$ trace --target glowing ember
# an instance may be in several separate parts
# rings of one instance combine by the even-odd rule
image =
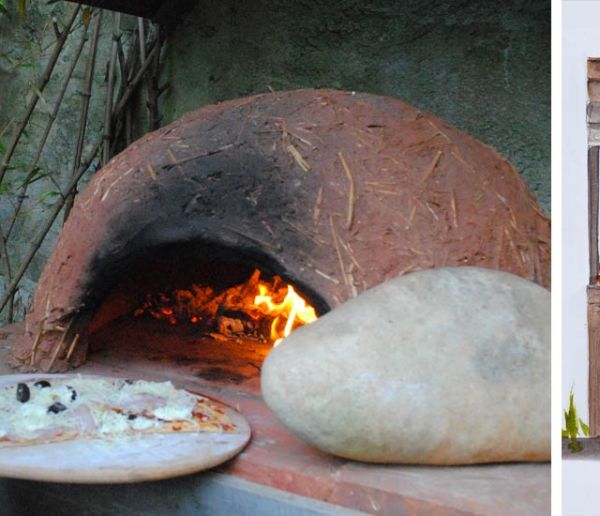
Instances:
[[[253,335],[260,337],[267,333],[269,339],[276,346],[296,328],[314,321],[317,317],[315,310],[296,292],[292,286],[286,283],[277,275],[268,281],[260,278],[260,272],[257,268],[247,282],[230,288],[220,293],[215,293],[212,288],[195,285],[189,290],[175,290],[170,296],[162,293],[147,296],[141,308],[135,310],[134,316],[138,317],[147,314],[157,319],[165,320],[172,324],[187,322],[194,324],[202,324],[209,328],[215,328],[222,333],[232,332]]]

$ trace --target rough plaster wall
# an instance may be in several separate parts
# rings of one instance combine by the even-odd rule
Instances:
[[[0,13],[0,143],[7,147],[12,140],[15,129],[22,119],[32,94],[31,84],[37,84],[52,53],[55,39],[51,21],[54,15],[61,24],[66,22],[75,4],[67,2],[49,5],[45,2],[28,2],[26,16],[21,19],[16,13],[15,3],[7,3],[9,15]],[[13,213],[17,190],[33,159],[69,66],[80,40],[80,28],[70,36],[56,65],[54,73],[39,102],[27,130],[11,162],[17,167],[6,175],[11,192],[0,192],[0,216],[5,230]],[[70,178],[77,135],[85,66],[87,60],[88,42],[79,61],[38,166],[64,187]],[[20,265],[57,197],[47,193],[59,190],[57,186],[45,178],[31,185],[10,241],[9,250],[13,271]],[[110,46],[110,16],[104,16],[89,115],[87,146],[84,150],[85,156],[102,130],[105,86],[104,77]],[[62,214],[57,220],[32,263],[22,282],[16,298],[16,319],[22,318],[29,304],[38,277],[54,245],[62,224]],[[0,265],[0,295],[5,287],[4,264]],[[5,311],[0,316],[0,321],[5,321]],[[80,27],[80,18],[75,23],[75,27]]]
[[[550,2],[546,0],[501,2],[410,0],[406,1],[384,0],[364,2],[359,0],[306,0],[291,2],[284,0],[258,0],[253,2],[198,0],[194,9],[186,14],[170,36],[164,77],[172,86],[162,105],[166,123],[187,111],[214,102],[265,91],[312,87],[329,87],[394,96],[441,117],[498,149],[516,165],[546,211],[550,211]]]

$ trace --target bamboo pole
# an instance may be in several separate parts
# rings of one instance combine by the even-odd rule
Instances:
[[[85,141],[86,128],[89,108],[93,84],[93,76],[95,68],[97,50],[99,38],[103,10],[99,9],[95,23],[85,71],[85,84],[82,96],[82,103],[79,120],[78,135],[76,144],[71,176],[75,175],[81,163],[81,157]],[[72,193],[67,196],[63,218],[63,224],[67,219],[73,204],[76,191],[75,189]]]
[[[0,312],[5,308],[10,298],[16,289],[19,283],[58,215],[62,209],[69,195],[73,192],[81,178],[87,170],[96,155],[102,146],[102,142],[98,142],[88,157],[80,166],[65,190],[62,197],[54,206],[49,218],[34,241],[24,261],[3,295],[0,301]],[[158,45],[154,45],[147,57],[146,61],[142,65],[130,84],[123,92],[123,96],[119,99],[114,108],[111,119],[116,120],[122,113],[122,111],[141,80],[145,72],[152,61],[155,53],[158,49]]]
[[[123,123],[122,114],[127,107],[140,82],[143,78],[146,71],[152,62],[152,60],[157,48],[155,45],[146,59],[130,81],[126,85],[125,89],[119,92],[121,96],[117,103],[113,113],[112,124],[114,128],[114,135],[117,136],[122,131]],[[111,150],[116,152],[117,146],[115,141],[111,141]]]
[[[147,81],[147,102],[149,121],[149,129],[152,131],[159,128],[161,119],[159,114],[158,105],[158,99],[160,95],[159,81],[160,61],[160,51],[155,53],[150,74]],[[156,46],[160,49],[162,42],[162,36],[159,25],[155,25],[155,40]]]
[[[152,48],[146,59],[132,80],[123,93],[123,95],[117,103],[113,113],[113,120],[115,120],[122,112],[125,106],[130,99],[144,74],[152,62],[154,56],[158,50],[158,46],[156,43]]]
[[[139,40],[140,58],[143,63],[146,58],[146,30],[145,19],[141,17],[138,17],[138,30]],[[146,111],[148,123],[150,123],[151,117],[151,112],[148,103],[146,103]],[[148,85],[147,88],[147,96],[148,94]]]
[[[10,258],[8,254],[7,243],[7,239],[3,232],[0,226],[0,243],[2,247],[0,251],[1,251],[4,259],[6,277],[9,284],[12,280],[12,270],[10,262]],[[8,312],[7,321],[9,324],[13,322],[14,310],[14,293],[10,295],[8,308]]]
[[[87,37],[87,31],[84,27],[81,41],[67,73],[67,77],[57,99],[53,111],[50,116],[33,162],[29,168],[26,179],[32,174],[36,167],[65,94],[66,89],[80,56]],[[1,252],[3,257],[5,273],[8,282],[12,282],[12,269],[8,252],[8,242],[19,213],[26,195],[29,183],[25,182],[21,187],[17,196],[17,203],[8,230],[4,233],[0,227]],[[40,91],[45,87],[56,64],[58,58],[78,13],[76,8],[64,32],[58,35],[55,50],[47,66],[46,71],[36,91]],[[40,97],[36,92],[28,108],[26,115],[19,128],[3,161],[1,173],[2,179],[8,168],[14,152]],[[12,323],[14,315],[14,296],[15,290],[9,299],[7,322]]]
[[[39,82],[34,89],[34,93],[30,102],[27,108],[26,113],[9,146],[0,165],[0,184],[2,184],[11,159],[22,136],[23,135],[39,99],[37,92],[43,92],[50,79],[52,73],[71,30],[71,28],[80,10],[80,5],[77,5],[74,9],[60,38],[56,39],[55,47],[44,72]]]
[[[39,142],[36,154],[28,170],[27,178],[33,173],[38,164],[51,130],[55,122],[67,89],[73,75],[76,66],[79,60],[86,42],[88,41],[87,27],[84,25],[80,43],[66,73],[64,81],[55,103],[52,113],[50,115],[43,134]],[[21,186],[18,196],[17,204],[10,225],[4,237],[8,240],[9,239],[25,198],[29,183],[27,182]]]
[[[111,154],[113,155],[117,153],[119,149],[119,137],[123,131],[123,139],[126,146],[133,140],[133,122],[132,120],[133,114],[131,102],[128,102],[124,108],[124,115],[118,117],[113,123],[113,137],[111,143]],[[139,65],[139,56],[138,35],[136,31],[130,44],[126,58],[123,59],[122,74],[118,95],[119,99],[123,93],[133,80]]]
[[[111,155],[110,148],[110,144],[112,136],[112,125],[113,121],[112,116],[113,101],[115,81],[116,71],[116,65],[118,54],[118,41],[120,38],[120,13],[113,13],[113,30],[111,56],[109,64],[107,91],[106,99],[105,120],[103,138],[102,165],[105,165],[110,159]]]

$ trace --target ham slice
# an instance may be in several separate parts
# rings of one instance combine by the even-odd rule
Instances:
[[[86,405],[82,404],[77,407],[70,412],[70,419],[78,429],[81,435],[88,435],[93,434],[97,430],[97,426],[96,422],[93,417],[90,408]]]
[[[136,393],[124,400],[117,403],[116,406],[126,412],[130,412],[138,414],[150,412],[158,408],[166,406],[167,402],[167,398],[147,393]]]

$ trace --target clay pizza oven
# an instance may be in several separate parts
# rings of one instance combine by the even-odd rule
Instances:
[[[174,322],[164,305],[173,292],[192,292],[194,288],[210,289],[211,296],[259,280],[272,286],[290,284],[319,315],[389,278],[421,269],[454,265],[472,265],[508,271],[548,287],[550,282],[550,225],[516,170],[498,153],[445,122],[392,98],[327,90],[304,90],[268,94],[226,102],[197,110],[134,143],[98,172],[79,196],[40,279],[26,323],[25,333],[11,351],[14,364],[24,370],[60,371],[83,363],[90,349],[101,350],[110,338],[103,329],[114,321],[166,311],[167,327]],[[215,327],[237,318],[226,312],[207,333],[227,341],[227,331]],[[263,331],[257,322],[252,331]]]

